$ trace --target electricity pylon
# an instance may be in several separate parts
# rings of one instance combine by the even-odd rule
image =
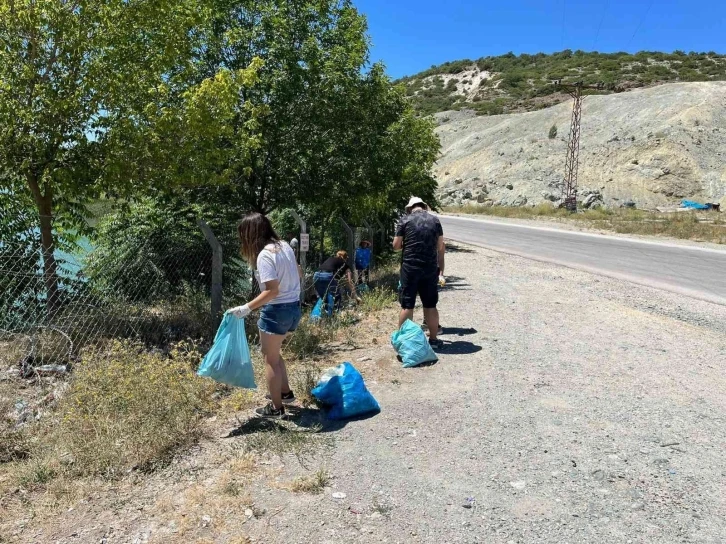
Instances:
[[[559,80],[552,82],[556,87],[563,90],[572,96],[573,100],[573,107],[566,160],[565,165],[565,174],[562,192],[562,199],[563,205],[568,211],[575,212],[576,210],[579,159],[582,107],[582,101],[585,95],[581,94],[584,89],[591,89],[600,90],[604,89],[604,84],[600,83],[593,85],[585,85],[581,82],[569,83],[563,83]]]

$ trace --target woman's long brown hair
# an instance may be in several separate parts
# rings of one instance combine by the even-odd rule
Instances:
[[[238,226],[238,233],[241,244],[240,252],[242,256],[253,269],[256,269],[256,264],[259,253],[263,250],[265,246],[271,243],[279,243],[280,239],[268,218],[260,213],[255,212],[246,214]]]

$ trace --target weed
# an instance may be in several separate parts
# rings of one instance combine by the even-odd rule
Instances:
[[[291,360],[305,360],[319,353],[323,344],[330,341],[332,334],[330,326],[325,321],[321,323],[315,323],[310,320],[309,316],[304,316],[297,330],[289,336],[284,347],[285,356]]]
[[[28,484],[46,484],[58,471],[43,468],[58,465],[67,476],[100,475],[111,478],[120,476],[130,468],[151,469],[158,463],[168,460],[175,451],[195,442],[201,435],[201,415],[212,407],[212,395],[216,387],[212,382],[196,377],[192,368],[202,358],[200,353],[187,351],[168,358],[144,352],[140,345],[114,342],[107,353],[86,352],[77,366],[68,390],[59,405],[57,420],[35,429],[36,434],[45,433],[45,439],[34,443],[32,456],[21,479]]]
[[[0,463],[5,463],[24,459],[28,457],[30,453],[30,443],[29,438],[25,432],[21,430],[4,430],[0,429]]]
[[[375,495],[372,500],[372,508],[373,512],[377,513],[385,517],[390,517],[392,511],[394,510],[392,505],[382,501]]]
[[[326,443],[326,438],[319,433],[321,427],[314,427],[303,429],[296,428],[283,422],[278,422],[267,420],[255,419],[249,421],[245,426],[245,433],[249,434],[245,444],[247,450],[259,453],[272,452],[280,455],[284,453],[291,453],[297,456],[300,461]]]
[[[55,478],[57,471],[44,461],[33,460],[24,466],[19,476],[19,482],[22,487],[27,488],[33,488],[45,485]]]
[[[387,308],[396,301],[396,293],[388,287],[377,287],[363,294],[361,298],[362,300],[359,306],[360,310],[366,313],[382,311]]]
[[[290,374],[289,378],[292,388],[295,393],[298,400],[305,407],[313,405],[317,405],[317,401],[310,393],[317,384],[322,369],[317,365],[313,363],[302,363],[287,369]]]
[[[289,488],[292,491],[296,493],[304,493],[319,494],[324,491],[325,487],[329,485],[331,478],[328,472],[324,469],[320,469],[312,476],[299,478],[290,483]]]

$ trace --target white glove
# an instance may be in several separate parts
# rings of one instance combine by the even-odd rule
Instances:
[[[438,283],[440,287],[444,287],[446,284],[446,280],[444,276],[440,274],[439,278]]]
[[[252,311],[246,303],[245,305],[236,307],[230,309],[225,312],[231,314],[240,319],[247,317]]]

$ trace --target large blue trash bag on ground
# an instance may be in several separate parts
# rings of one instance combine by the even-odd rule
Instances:
[[[324,313],[328,315],[328,316],[332,316],[333,310],[335,303],[334,297],[330,294],[327,295],[327,304],[323,304],[323,299],[319,297],[316,304],[311,312],[310,319],[314,322],[318,321],[322,318]]]
[[[399,330],[396,331],[392,334],[391,341],[394,348],[402,360],[404,368],[413,367],[420,365],[424,363],[437,361],[439,359],[429,344],[426,336],[421,327],[410,320],[406,320]]]
[[[706,204],[702,204],[694,201],[688,200],[683,200],[680,207],[698,210],[707,210],[711,207],[710,206]]]
[[[218,382],[237,387],[252,389],[256,388],[251,357],[245,331],[244,319],[238,318],[231,314],[225,314],[221,324],[216,334],[213,345],[204,358],[197,372],[198,376],[206,376]]]
[[[337,420],[346,419],[366,414],[381,412],[377,401],[367,389],[362,376],[350,363],[346,362],[325,372],[311,394],[322,403],[331,406],[327,414],[328,419]]]

